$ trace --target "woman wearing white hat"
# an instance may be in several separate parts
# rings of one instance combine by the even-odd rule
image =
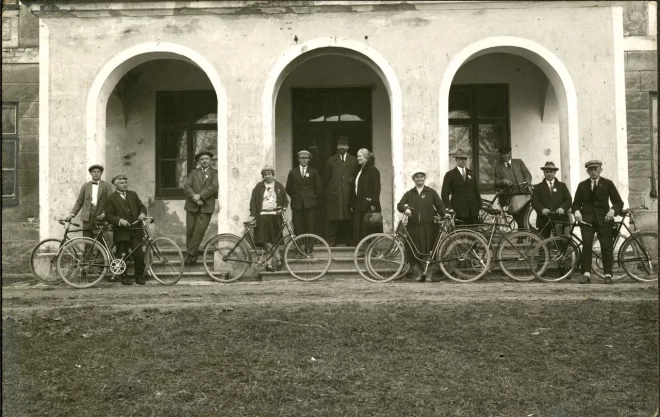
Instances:
[[[281,218],[274,210],[278,207],[285,209],[288,205],[288,200],[284,186],[273,178],[275,173],[273,166],[267,165],[261,170],[263,181],[257,183],[252,192],[250,203],[250,216],[248,221],[252,221],[257,220],[255,231],[255,244],[264,246],[268,252],[272,247],[281,230]],[[275,269],[279,270],[281,265],[279,251],[275,251],[274,257],[270,258],[267,265],[267,270],[272,271]],[[273,259],[277,259],[277,266],[273,266]]]

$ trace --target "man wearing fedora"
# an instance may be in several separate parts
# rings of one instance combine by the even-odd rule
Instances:
[[[475,224],[479,223],[479,211],[481,207],[481,197],[478,184],[473,171],[466,167],[468,155],[462,149],[458,149],[454,156],[457,166],[445,174],[441,191],[441,198],[447,210],[455,212],[455,219],[460,221],[459,225]]]
[[[196,263],[198,254],[199,247],[210,222],[213,213],[215,208],[215,202],[219,191],[218,171],[210,166],[213,153],[206,151],[201,151],[194,157],[199,166],[189,173],[184,184],[184,193],[186,197],[184,208],[186,212],[186,244],[187,250],[184,264],[189,265]]]
[[[499,203],[501,207],[508,205],[512,195],[521,194],[527,194],[526,190],[517,184],[525,182],[531,185],[532,177],[524,162],[520,159],[512,159],[512,152],[510,146],[504,146],[498,149],[503,161],[495,166],[494,175],[494,186],[507,189],[507,193],[500,195],[499,199]],[[519,228],[524,228],[524,208],[512,215]]]
[[[545,239],[549,238],[551,234],[550,228],[545,226],[548,224],[548,215],[553,211],[557,213],[559,221],[569,221],[568,212],[571,206],[572,200],[570,193],[566,184],[561,182],[555,178],[556,173],[558,169],[553,162],[549,161],[540,169],[543,171],[545,179],[540,183],[535,185],[531,200],[531,205],[537,213],[536,226]],[[561,235],[562,227],[559,226],[556,234]]]
[[[590,160],[585,165],[589,178],[579,183],[576,192],[572,207],[574,215],[576,221],[589,224],[590,225],[580,224],[581,233],[583,242],[581,260],[583,279],[579,282],[585,284],[590,283],[590,275],[592,260],[592,249],[594,234],[597,233],[600,244],[606,284],[612,284],[613,256],[613,222],[615,214],[623,209],[624,204],[616,187],[612,181],[600,176],[602,169],[602,162],[598,160]],[[612,206],[608,205],[611,200]]]
[[[88,170],[92,178],[92,180],[84,184],[81,188],[76,202],[69,215],[65,217],[65,221],[71,221],[80,211],[83,224],[83,229],[91,229],[96,227],[96,221],[104,219],[104,204],[108,197],[113,193],[112,186],[108,183],[100,179],[104,171],[104,167],[94,163]],[[83,230],[83,237],[94,238],[94,230]]]
[[[358,164],[355,157],[347,153],[349,146],[349,138],[345,136],[339,136],[337,139],[337,153],[329,158],[325,166],[325,187],[326,191],[325,195],[326,213],[329,224],[329,245],[334,247],[338,236],[348,237],[352,235],[352,222],[353,214],[351,208],[351,195],[354,181],[354,177]]]
[[[105,203],[105,211],[108,222],[115,226],[114,233],[114,241],[116,244],[116,256],[120,258],[131,250],[135,250],[132,255],[134,263],[134,268],[135,282],[140,285],[145,285],[144,271],[145,267],[144,260],[144,254],[140,244],[143,237],[141,230],[121,230],[128,227],[137,228],[139,225],[132,226],[132,223],[146,218],[147,210],[135,192],[128,190],[128,180],[126,175],[120,174],[112,178],[112,184],[116,186],[116,191],[109,196]],[[124,271],[121,278],[122,285],[132,285],[133,282]]]
[[[305,149],[298,152],[299,166],[289,171],[285,188],[287,193],[291,199],[291,204],[294,233],[297,235],[308,233],[314,233],[315,227],[315,220],[317,200],[323,193],[323,187],[320,175],[316,169],[308,165],[311,159],[311,153]]]

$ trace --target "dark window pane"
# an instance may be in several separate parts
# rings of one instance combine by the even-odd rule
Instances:
[[[214,92],[210,91],[211,92],[199,92],[189,96],[189,104],[187,110],[190,114],[190,121],[200,123],[210,123],[217,122],[217,99]],[[212,122],[208,121],[200,121],[198,120],[212,119],[215,114],[215,121]]]
[[[340,119],[342,121],[366,121],[370,119],[370,115],[369,100],[363,97],[351,95],[340,96],[340,108],[341,112]]]
[[[468,89],[452,88],[451,87],[449,97],[449,118],[470,118],[472,113],[471,108],[471,90]]]
[[[340,113],[338,101],[339,97],[334,95],[321,95],[324,101],[325,109],[325,122],[338,122]]]
[[[161,161],[161,182],[161,188],[179,188],[179,182],[178,178],[177,171],[180,171],[180,166],[179,161]]]
[[[17,134],[16,105],[2,105],[2,134]]]
[[[2,194],[3,198],[7,197],[8,198],[12,198],[16,196],[16,185],[15,176],[16,172],[14,170],[10,170],[2,169]]]
[[[478,114],[480,118],[494,118],[506,117],[507,112],[506,105],[507,104],[505,94],[505,90],[500,88],[493,88],[489,89],[479,89],[477,93],[479,107]]]
[[[17,167],[15,165],[16,161],[16,150],[17,142],[13,141],[9,142],[10,141],[2,141],[2,169],[13,169]]]
[[[186,104],[184,100],[168,94],[159,96],[158,103],[158,117],[159,123],[184,123],[186,120]]]
[[[324,99],[322,96],[308,96],[298,101],[298,121],[305,122],[324,122],[324,114],[325,108],[323,103]]]
[[[459,149],[461,149],[467,153],[468,157],[467,167],[473,167],[472,159],[473,155],[471,141],[471,126],[467,125],[449,125],[449,151],[450,155],[454,154]],[[449,164],[449,168],[452,169],[457,166],[454,158],[450,156]]]
[[[203,150],[209,151],[214,154],[211,163],[212,167],[217,168],[217,141],[218,135],[216,130],[196,130],[194,133],[194,140],[193,144],[194,150],[193,154],[196,155]]]
[[[499,161],[500,155],[498,151],[499,147],[505,143],[505,126],[502,124],[479,124],[479,173],[480,183],[486,183],[490,184],[494,182],[494,167]]]
[[[164,159],[187,159],[187,132],[183,131],[165,131],[160,133],[159,142],[160,140],[160,157]]]

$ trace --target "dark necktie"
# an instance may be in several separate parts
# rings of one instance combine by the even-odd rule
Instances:
[[[511,164],[508,162],[505,163],[505,164],[508,170],[509,169],[510,171],[511,167]]]

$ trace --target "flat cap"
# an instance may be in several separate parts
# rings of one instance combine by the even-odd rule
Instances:
[[[598,160],[591,160],[586,163],[585,164],[585,168],[588,168],[594,166],[602,166],[602,161]]]
[[[126,175],[122,174],[119,174],[112,178],[111,183],[114,184],[115,184],[115,181],[122,179],[126,180],[128,179]]]
[[[311,157],[312,155],[309,151],[305,150],[302,150],[297,153],[298,157],[303,156]]]
[[[347,144],[351,143],[350,142],[350,138],[347,136],[338,136],[337,139],[337,143],[345,142]]]
[[[195,160],[198,160],[201,156],[206,155],[207,155],[211,158],[213,158],[214,154],[209,151],[205,150],[204,150],[195,155]]]
[[[101,170],[102,172],[104,171],[104,167],[102,165],[98,164],[93,164],[88,168],[88,172],[92,173],[91,172],[92,170],[97,169]]]
[[[273,175],[275,172],[274,167],[270,165],[266,165],[262,168],[261,172],[262,176],[265,172],[269,171],[273,172]]]

